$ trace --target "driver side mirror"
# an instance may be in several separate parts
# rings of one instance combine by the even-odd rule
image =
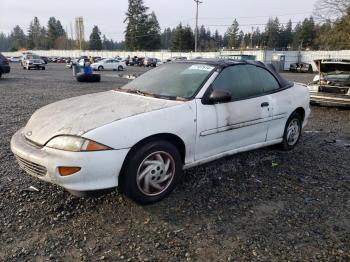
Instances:
[[[232,95],[230,91],[224,90],[212,90],[212,91],[206,100],[207,104],[215,104],[229,102],[232,100]]]

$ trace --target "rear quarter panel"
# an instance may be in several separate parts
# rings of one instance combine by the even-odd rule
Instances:
[[[267,140],[272,140],[282,138],[287,121],[290,116],[295,110],[299,108],[303,108],[305,112],[305,118],[303,124],[304,127],[307,123],[308,118],[310,114],[310,105],[309,107],[310,100],[309,93],[306,85],[296,83],[291,87],[276,93],[272,94],[270,98],[272,101],[273,119],[269,127],[268,133]]]

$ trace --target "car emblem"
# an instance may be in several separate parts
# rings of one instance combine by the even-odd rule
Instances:
[[[26,134],[27,136],[31,136],[32,135],[32,131],[28,131]]]

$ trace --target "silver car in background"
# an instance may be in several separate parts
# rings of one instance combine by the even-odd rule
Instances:
[[[27,54],[25,55],[24,55],[21,62],[23,69],[27,69],[28,70],[32,69],[45,70],[45,62],[40,56],[32,54]]]

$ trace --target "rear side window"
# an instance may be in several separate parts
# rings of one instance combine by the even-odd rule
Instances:
[[[252,65],[235,65],[237,66],[232,66],[224,69],[221,73],[215,80],[213,83],[213,89],[217,89],[230,91],[234,100],[242,99],[260,95],[264,92],[263,88],[260,82],[260,78],[256,71],[256,67]]]
[[[280,86],[276,79],[275,78],[271,73],[264,69],[259,67],[256,67],[256,72],[258,75],[260,80],[260,84],[264,91],[264,92],[268,92],[276,90],[280,88]]]

